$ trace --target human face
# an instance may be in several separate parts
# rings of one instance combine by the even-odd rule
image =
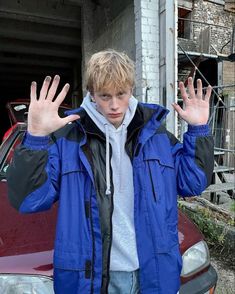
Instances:
[[[93,99],[94,102],[96,102],[97,108],[98,111],[112,124],[117,128],[120,126],[124,118],[124,117],[129,105],[129,100],[132,94],[132,90],[130,87],[126,87],[126,88],[119,90],[112,88],[105,90],[94,92]]]

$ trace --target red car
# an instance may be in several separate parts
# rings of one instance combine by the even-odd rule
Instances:
[[[1,201],[0,210],[0,293],[29,294],[53,294],[53,247],[55,231],[57,209],[56,204],[50,211],[28,215],[19,214],[15,209],[10,206],[7,197],[6,174],[7,169],[12,158],[13,152],[16,147],[22,140],[26,127],[26,123],[16,123],[0,147],[0,197]],[[180,210],[179,213],[179,239],[181,252],[183,259],[183,267],[181,275],[182,283],[179,294],[201,294],[205,293],[212,294],[215,288],[217,280],[217,273],[210,263],[209,251],[207,245],[198,229]]]

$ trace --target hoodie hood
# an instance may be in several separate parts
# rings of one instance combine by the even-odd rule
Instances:
[[[129,101],[129,106],[124,117],[124,119],[122,123],[117,129],[96,109],[96,103],[92,101],[90,93],[88,92],[86,96],[85,96],[81,105],[82,108],[84,108],[89,116],[97,126],[104,134],[105,132],[105,125],[107,125],[112,129],[117,130],[123,126],[128,126],[132,119],[135,113],[137,107],[138,101],[134,96],[131,96],[130,100]]]
[[[119,155],[118,159],[116,157],[112,158],[111,162],[118,168],[119,182],[119,186],[122,187],[122,176],[121,165],[125,144],[127,132],[127,128],[134,116],[138,104],[138,100],[132,96],[129,101],[129,106],[125,114],[123,121],[119,127],[117,128],[106,119],[101,113],[97,111],[95,102],[92,102],[90,93],[88,92],[83,101],[80,107],[84,108],[89,116],[100,130],[105,134],[106,142],[106,195],[109,195],[111,193],[110,188],[110,143],[111,143],[113,151]],[[118,148],[120,150],[115,150]],[[118,160],[118,164],[116,161]]]

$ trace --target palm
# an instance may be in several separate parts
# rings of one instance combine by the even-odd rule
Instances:
[[[31,86],[31,100],[29,108],[28,119],[28,132],[33,135],[40,136],[45,136],[57,130],[65,125],[69,122],[79,118],[80,117],[76,115],[72,115],[65,118],[60,118],[58,114],[58,109],[60,105],[64,99],[67,93],[70,86],[67,83],[54,101],[53,101],[59,82],[59,76],[55,76],[55,77],[50,88],[49,87],[51,79],[50,76],[46,78],[41,89],[39,99],[37,99],[36,94],[36,84],[34,81]]]
[[[189,97],[188,95],[185,88],[183,83],[181,81],[179,85],[182,97],[185,105],[184,109],[182,109],[179,105],[175,104],[173,106],[183,120],[185,120],[188,124],[195,125],[202,125],[207,123],[209,116],[209,100],[211,93],[211,89],[210,85],[207,89],[206,94],[207,95],[203,96],[202,89],[202,85],[201,80],[197,80],[197,92],[196,94],[194,90],[192,78],[189,78],[188,85]]]

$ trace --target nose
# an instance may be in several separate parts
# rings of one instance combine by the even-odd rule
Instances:
[[[110,107],[112,110],[117,110],[119,107],[117,97],[112,97]]]

